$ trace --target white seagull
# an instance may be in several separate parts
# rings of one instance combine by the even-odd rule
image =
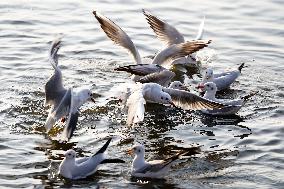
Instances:
[[[187,110],[216,109],[224,107],[224,105],[204,98],[184,90],[180,90],[171,88],[167,88],[155,83],[144,83],[146,84],[137,83],[136,88],[134,88],[131,94],[128,98],[126,104],[128,108],[128,112],[127,123],[129,125],[144,121],[145,106],[146,102],[156,103],[163,104],[168,104]]]
[[[137,65],[124,66],[115,70],[122,71],[127,71],[133,74],[140,76],[144,76],[148,74],[156,72],[163,71],[169,66],[170,66],[172,61],[181,57],[189,55],[203,48],[208,46],[208,44],[212,41],[208,40],[199,40],[181,43],[172,45],[161,51],[154,57],[151,64],[145,64],[144,65],[138,50],[128,35],[117,25],[112,21],[106,17],[102,15],[96,11],[93,11],[93,13],[100,24],[101,27],[108,37],[117,44],[122,47],[128,50],[130,54],[134,59]],[[136,80],[141,77],[135,77],[132,79]]]
[[[173,26],[153,15],[143,9],[142,10],[142,11],[145,16],[148,23],[155,33],[160,41],[165,42],[168,47],[174,44],[178,44],[186,42],[183,35]],[[174,61],[172,64],[177,64],[194,63],[196,62],[195,57],[194,59],[192,55],[189,56],[180,58]],[[198,31],[198,33],[194,40],[202,40],[204,32],[204,30],[205,16],[204,16],[200,24]]]
[[[76,158],[76,153],[75,151],[71,149],[67,151],[66,150],[65,157],[59,167],[59,174],[64,177],[73,180],[85,178],[95,173],[97,170],[100,164],[109,163],[124,163],[126,162],[120,159],[108,159],[106,158],[104,153],[109,145],[111,141],[111,137],[98,152],[90,157]]]
[[[63,87],[62,74],[60,69],[58,66],[58,57],[57,53],[60,47],[61,39],[57,38],[52,42],[51,47],[49,53],[49,61],[54,70],[54,72],[47,82],[45,86],[45,106],[49,105],[51,106],[45,125],[47,132],[51,129],[56,122],[60,119],[64,122],[66,117],[68,117],[62,136],[62,140],[67,140],[71,138],[76,127],[78,119],[79,113],[78,109],[87,101],[90,100],[95,101],[92,97],[92,93],[90,89],[82,88],[75,89],[71,88],[67,89]]]
[[[152,178],[163,178],[167,173],[170,169],[173,162],[177,160],[183,155],[188,154],[188,152],[181,152],[166,159],[162,160],[160,160],[146,161],[144,155],[145,157],[145,147],[141,144],[137,144],[132,147],[128,152],[129,155],[135,154],[135,156],[132,163],[131,176],[135,177]],[[194,154],[198,153],[200,152],[194,152]]]
[[[213,115],[229,115],[236,114],[250,97],[251,97],[258,93],[257,92],[253,92],[249,94],[238,99],[232,99],[234,100],[226,99],[218,99],[215,97],[217,90],[216,84],[212,82],[208,82],[204,84],[204,87],[205,93],[203,97],[209,100],[220,103],[226,105],[224,108],[210,110],[206,109],[201,110],[203,113]]]
[[[229,88],[232,83],[240,76],[243,66],[244,68],[244,63],[243,63],[237,68],[239,69],[231,71],[215,74],[213,74],[213,70],[209,68],[206,71],[202,81],[197,87],[198,88],[204,88],[203,85],[208,82],[212,82],[216,84],[217,90],[220,91]]]

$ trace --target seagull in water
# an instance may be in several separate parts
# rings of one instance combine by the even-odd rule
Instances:
[[[186,155],[190,152],[181,152],[166,159],[162,160],[160,160],[146,161],[144,155],[145,157],[145,147],[141,144],[137,144],[132,147],[128,152],[129,155],[135,154],[132,164],[131,176],[135,177],[154,178],[163,178],[167,173],[170,169],[172,164],[177,160],[181,157],[180,156]],[[200,152],[196,151],[199,150],[199,148],[193,152],[193,154],[196,154]]]
[[[100,164],[109,163],[124,163],[126,162],[120,159],[108,159],[106,158],[104,153],[109,145],[112,139],[110,138],[98,152],[90,157],[76,158],[76,153],[75,151],[71,149],[67,151],[64,155],[65,157],[61,163],[59,167],[59,174],[66,178],[75,180],[85,178],[95,173],[97,170]]]
[[[217,90],[220,91],[229,88],[232,83],[240,76],[243,66],[244,68],[244,63],[243,63],[237,68],[239,69],[231,71],[215,74],[213,74],[213,70],[210,68],[207,69],[204,76],[202,82],[196,87],[199,88],[202,90],[204,87],[203,85],[208,82],[212,82],[216,84]]]
[[[175,107],[179,107],[185,110],[189,110],[214,109],[223,108],[224,105],[204,98],[184,90],[162,87],[161,85],[154,83],[144,83],[146,84],[137,83],[131,94],[127,99],[126,104],[128,108],[128,112],[127,123],[129,125],[140,122],[144,121],[145,106],[146,102],[172,105]]]
[[[142,10],[142,11],[148,23],[155,33],[160,41],[165,42],[168,47],[174,44],[178,44],[186,42],[183,35],[173,26],[153,15],[143,9]],[[183,57],[176,60],[171,64],[175,64],[196,63],[195,57],[194,59],[192,55],[187,56],[189,57]],[[204,16],[200,24],[198,31],[198,33],[194,40],[200,40],[203,38],[204,30],[205,16]]]
[[[119,26],[109,19],[96,11],[93,11],[93,13],[100,24],[102,29],[110,39],[120,46],[128,50],[130,54],[134,59],[136,63],[135,65],[123,66],[114,70],[121,71],[126,71],[135,75],[132,79],[136,81],[141,78],[136,76],[146,76],[146,75],[167,70],[166,67],[168,67],[173,60],[189,55],[203,48],[208,46],[208,44],[212,41],[208,40],[199,40],[181,43],[179,44],[174,44],[166,48],[158,53],[154,58],[150,64],[144,64],[138,51],[136,47],[130,38]]]
[[[211,110],[205,109],[201,110],[203,113],[213,115],[229,115],[236,114],[241,108],[249,98],[257,94],[259,92],[253,92],[249,94],[238,99],[231,100],[229,99],[219,99],[215,97],[217,90],[216,84],[212,82],[208,82],[204,84],[204,87],[205,93],[203,97],[209,100],[220,103],[226,105],[226,107],[218,109]]]
[[[68,117],[64,130],[62,134],[62,140],[69,140],[72,136],[75,129],[78,121],[79,113],[78,109],[86,102],[89,100],[96,101],[91,97],[93,97],[92,93],[90,89],[83,88],[79,88],[75,89],[71,88],[67,89],[63,87],[62,74],[60,69],[58,66],[58,57],[57,53],[60,47],[61,38],[57,38],[52,42],[51,47],[49,53],[49,61],[54,70],[54,72],[47,82],[45,86],[45,106],[49,105],[51,106],[45,125],[46,131],[49,132],[50,130],[57,121],[61,119],[62,122],[65,122],[66,117]]]

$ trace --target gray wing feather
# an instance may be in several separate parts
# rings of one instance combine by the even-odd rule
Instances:
[[[135,65],[131,65],[119,67],[114,70],[117,71],[125,71],[132,74],[136,75],[143,76],[153,73],[158,72],[165,70],[167,70],[165,68],[159,65],[155,64],[139,64]]]
[[[139,53],[136,47],[128,35],[117,25],[112,21],[111,20],[95,11],[93,11],[93,13],[98,21],[100,23],[101,27],[106,34],[112,41],[128,50],[133,57],[137,64],[141,64],[141,58]]]
[[[138,173],[142,173],[144,174],[148,172],[156,172],[160,171],[164,168],[165,168],[166,165],[169,165],[164,163],[166,162],[162,162],[160,163],[152,164],[148,164],[140,169],[139,169],[136,171],[134,172]]]
[[[192,110],[211,109],[216,109],[223,108],[225,105],[205,99],[206,98],[201,97],[189,92],[181,90],[171,89],[167,88],[163,88],[163,91],[167,93],[171,96],[172,100],[176,106],[180,107],[183,109],[187,110],[191,109]]]
[[[208,46],[209,43],[211,43],[211,40],[203,41],[193,41],[177,44],[172,45],[161,51],[157,54],[153,60],[152,64],[157,64],[163,66],[167,66],[168,63],[173,60],[186,56],[198,51],[198,50],[203,49],[203,48]]]
[[[74,179],[79,178],[83,178],[88,176],[91,175],[96,172],[98,166],[103,159],[100,157],[94,156],[96,157],[90,157],[86,160],[79,164],[77,164],[76,171],[73,172],[72,175]]]
[[[214,78],[214,83],[216,84],[218,91],[228,88],[239,76],[241,74],[237,71],[236,71],[229,73],[226,75],[216,78]]]
[[[59,37],[52,42],[51,47],[49,51],[49,61],[53,68],[54,68],[54,72],[52,76],[50,77],[45,86],[45,104],[46,106],[48,104],[53,105],[60,102],[61,98],[63,97],[62,94],[65,94],[66,90],[63,86],[62,75],[61,70],[57,67],[58,63],[58,57],[57,53],[60,47],[60,45],[61,41]]]
[[[175,73],[167,70],[165,70],[163,71],[154,73],[147,75],[143,77],[138,80],[137,81],[137,82],[144,83],[156,83],[161,85],[162,86],[167,87],[171,81],[172,78],[175,77]]]
[[[152,15],[144,10],[142,10],[144,15],[145,15],[147,21],[150,26],[156,34],[159,39],[164,42],[169,46],[173,45],[174,44],[184,43],[185,41],[185,40],[182,34],[174,27],[163,21],[155,16]]]

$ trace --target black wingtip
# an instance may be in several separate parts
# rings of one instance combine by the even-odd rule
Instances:
[[[104,145],[95,155],[102,153],[104,153],[109,145],[112,139],[111,137],[109,140],[108,138],[108,140]]]
[[[95,17],[97,17],[97,12],[95,10],[92,12]]]
[[[244,67],[245,63],[242,63],[238,68],[239,71],[241,72],[241,71]]]
[[[107,159],[103,160],[100,164],[111,163],[125,163],[125,161],[120,159]]]
[[[253,96],[254,96],[260,92],[258,91],[254,91],[256,92],[251,92],[251,93],[240,98],[243,99],[245,100],[243,101],[246,101],[252,97]]]

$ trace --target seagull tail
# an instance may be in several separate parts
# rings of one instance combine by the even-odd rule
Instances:
[[[95,154],[94,155],[94,156],[101,153],[104,153],[109,145],[112,139],[111,137],[109,140],[108,138],[108,140],[100,150]]]
[[[241,72],[244,67],[245,63],[242,63],[238,68],[239,72],[241,73]]]
[[[245,101],[246,101],[251,98],[251,97],[256,95],[256,93],[257,95],[259,91],[254,91],[256,92],[251,92],[251,93],[240,98],[243,99]]]
[[[125,163],[125,161],[120,159],[105,159],[99,164],[112,163]]]

